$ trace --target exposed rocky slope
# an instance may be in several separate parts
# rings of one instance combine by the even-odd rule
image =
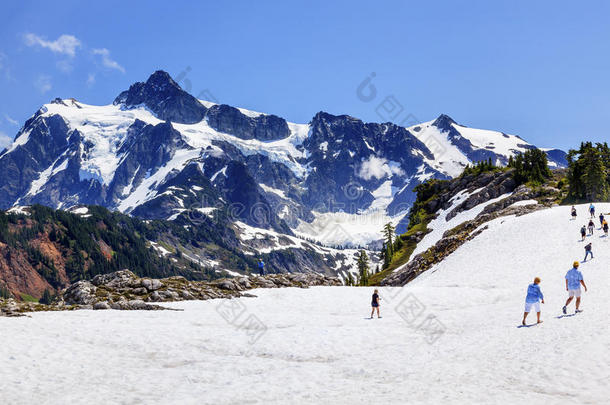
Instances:
[[[277,288],[292,287],[307,288],[313,286],[339,286],[343,284],[338,278],[326,276],[317,273],[283,274],[222,279],[211,282],[191,281],[179,276],[162,279],[140,278],[127,269],[115,272],[96,276],[90,281],[78,281],[60,292],[51,305],[15,301],[14,299],[0,300],[0,316],[20,316],[27,312],[84,309],[102,310],[106,309],[125,310],[162,310],[166,308],[155,303],[189,300],[202,300],[253,296],[245,291],[257,288]]]
[[[505,195],[506,197],[486,205],[474,219],[463,222],[453,228],[446,231],[434,245],[413,257],[404,265],[398,268],[383,279],[379,284],[390,286],[402,286],[444,259],[467,241],[471,240],[487,229],[486,223],[499,217],[514,215],[519,216],[550,207],[557,203],[562,191],[548,184],[535,187],[529,187],[525,185],[517,186],[513,178],[513,170],[485,173],[475,176],[464,176],[448,182],[434,184],[435,198],[430,200],[425,210],[431,213],[452,208],[452,198],[462,191],[468,193],[468,197],[445,215],[447,221],[453,218],[461,212],[467,211]],[[521,205],[515,203],[533,200],[538,202]]]
[[[325,248],[296,237],[250,227],[240,222],[234,224],[223,219],[221,213],[212,218],[203,215],[196,220],[206,226],[194,226],[192,222],[180,218],[175,221],[154,220],[144,221],[96,206],[78,207],[69,212],[38,205],[11,210],[7,213],[0,211],[0,288],[17,299],[39,299],[45,290],[55,292],[78,280],[89,280],[96,276],[128,267],[141,277],[157,277],[182,276],[189,280],[211,280],[230,275],[248,274],[257,268],[257,256],[265,260],[267,273],[303,272],[312,271],[328,275],[351,269],[355,251]],[[220,263],[234,271],[226,272],[218,268]],[[270,244],[277,248],[265,251]]]

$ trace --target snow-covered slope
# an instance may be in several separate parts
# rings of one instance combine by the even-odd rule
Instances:
[[[256,298],[170,304],[184,312],[88,311],[32,314],[32,318],[0,319],[3,338],[0,354],[6,360],[0,371],[0,386],[5,401],[13,403],[31,402],[180,403],[285,403],[288,397],[295,403],[360,403],[465,404],[509,404],[530,402],[554,404],[607,403],[610,374],[609,285],[610,242],[597,231],[592,240],[596,258],[580,266],[590,291],[584,293],[582,314],[563,316],[560,310],[566,298],[564,275],[574,260],[582,259],[584,249],[577,232],[585,218],[570,222],[569,207],[557,207],[518,217],[499,218],[477,237],[463,245],[447,259],[403,288],[380,288],[382,319],[369,320],[371,288],[323,287],[307,289],[255,290]],[[541,288],[545,296],[541,325],[519,329],[526,289],[536,275],[542,278]],[[610,213],[610,204],[597,204],[598,210]],[[585,206],[578,206],[580,215],[584,215]]]
[[[462,171],[465,165],[490,158],[495,164],[506,165],[509,157],[536,147],[517,136],[495,131],[471,128],[460,125],[444,114],[435,120],[422,123],[408,128],[410,132],[414,133],[434,154],[435,160],[427,162],[433,167],[453,177],[458,176]],[[549,153],[549,165],[553,167],[565,166],[565,155],[555,155],[556,149],[542,149]]]

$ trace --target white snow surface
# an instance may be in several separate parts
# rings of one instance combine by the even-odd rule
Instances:
[[[355,247],[362,246],[366,246],[373,241],[382,239],[382,235],[381,231],[384,225],[390,222],[395,225],[403,218],[407,211],[404,211],[392,216],[388,215],[385,209],[375,209],[360,213],[354,214],[344,212],[326,213],[313,212],[315,219],[310,223],[301,220],[294,232],[305,237],[314,239],[323,244],[334,246],[343,245]],[[388,199],[380,193],[384,191],[380,189],[378,198],[380,205]]]
[[[273,193],[284,199],[288,199],[287,198],[284,191],[266,185],[262,183],[258,185],[264,190],[264,191],[269,193]]]
[[[27,211],[27,208],[30,206],[18,206],[18,205],[12,207],[5,212],[8,214],[22,215],[21,214],[28,216],[31,215],[29,211]]]
[[[483,211],[485,207],[510,196],[510,194],[506,194],[478,205],[466,211],[460,212],[447,222],[447,215],[472,195],[476,194],[480,190],[475,190],[469,193],[464,190],[457,194],[450,200],[452,204],[448,209],[439,211],[437,218],[431,221],[428,225],[428,229],[433,230],[427,234],[418,244],[411,256],[413,258],[417,255],[424,252],[428,249],[436,244],[442,237],[445,232],[467,221],[473,220]],[[407,264],[398,268],[394,271],[398,271]]]
[[[518,201],[510,205],[512,206],[509,207],[517,207],[522,206],[535,205],[539,203],[537,202],[539,201],[531,199],[533,200],[526,200]]]
[[[438,170],[452,177],[458,176],[463,170],[465,165],[473,163],[468,158],[457,146],[453,145],[448,137],[449,132],[441,132],[437,127],[433,126],[434,120],[412,126],[407,129],[415,136],[427,146],[430,151],[434,154],[434,160],[426,159],[427,163]],[[517,153],[523,153],[533,146],[532,145],[515,135],[506,134],[498,131],[470,128],[455,123],[450,125],[459,133],[472,144],[474,148],[490,150],[497,154],[505,156],[513,156]],[[413,130],[419,126],[419,131]]]
[[[385,403],[433,404],[499,404],[538,403],[549,404],[607,404],[610,378],[609,282],[610,242],[598,233],[591,238],[596,258],[580,266],[590,291],[583,293],[582,313],[573,317],[574,303],[565,317],[560,312],[566,298],[564,275],[573,261],[582,258],[583,246],[577,233],[582,221],[570,221],[569,207],[557,207],[518,217],[505,217],[492,221],[489,228],[404,288],[380,288],[382,319],[367,319],[372,288],[325,287],[253,290],[257,298],[182,302],[165,305],[185,311],[80,311],[32,314],[31,318],[0,318],[2,332],[0,386],[5,403],[179,404],[286,404],[352,404]],[[535,276],[541,277],[545,303],[542,307],[542,325],[519,329],[527,286]],[[420,303],[423,309],[405,313],[406,303]],[[437,328],[417,328],[428,319],[435,319]],[[260,321],[262,327],[242,326],[245,320]],[[605,212],[610,211],[610,204],[595,204]],[[540,229],[554,229],[541,235]]]

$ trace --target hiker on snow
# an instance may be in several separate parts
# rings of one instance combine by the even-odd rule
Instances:
[[[595,207],[591,202],[589,209],[591,216],[591,218],[594,218],[595,216]]]
[[[581,300],[581,292],[580,285],[582,285],[587,293],[587,287],[585,283],[581,272],[578,270],[579,264],[578,262],[574,262],[572,269],[568,271],[565,277],[566,281],[566,289],[569,293],[569,297],[566,302],[563,308],[562,307],[563,314],[567,314],[567,307],[573,299],[576,296],[576,313],[583,312],[579,309]]]
[[[604,223],[605,218],[603,213],[600,213],[599,218],[600,222],[600,226],[603,226],[603,221]]]
[[[381,319],[379,310],[380,304],[380,298],[378,294],[378,289],[374,289],[374,293],[372,296],[372,300],[371,304],[372,306],[372,310],[370,318],[373,319],[373,317],[375,310],[377,311],[377,315],[379,319],[380,317]]]
[[[602,226],[604,232],[606,237],[608,236],[609,226],[608,227],[608,222],[605,220],[604,219]]]
[[[573,206],[572,205],[571,211],[571,215],[573,220],[575,220],[577,216],[577,212],[575,207]]]
[[[589,222],[588,226],[589,232],[589,233],[592,237],[594,230],[595,226],[593,221],[592,218]]]
[[[580,232],[581,232],[582,240],[583,242],[586,238],[586,227],[587,226],[583,225]]]
[[[537,324],[544,322],[540,318],[541,313],[540,306],[540,300],[544,305],[544,297],[539,286],[540,282],[541,281],[539,277],[536,277],[533,283],[528,286],[525,304],[525,309],[523,318],[522,325],[526,326],[526,319],[529,313],[532,308],[536,311],[537,315]]]
[[[585,247],[585,249],[586,255],[584,260],[582,261],[585,262],[590,254],[592,259],[593,259],[592,247],[592,243],[588,243]]]
[[[262,276],[266,275],[265,274],[265,268],[264,270],[265,265],[264,261],[261,259],[259,259],[258,266],[259,274]]]

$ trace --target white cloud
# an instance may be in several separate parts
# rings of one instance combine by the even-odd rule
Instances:
[[[110,56],[110,52],[108,49],[104,48],[99,48],[101,49],[93,49],[93,51],[92,51],[94,55],[100,55],[102,59],[102,63],[105,67],[121,71],[123,73],[125,73],[125,69],[117,62],[111,59]]]
[[[53,41],[49,41],[33,33],[27,33],[24,38],[26,46],[39,46],[50,50],[55,53],[67,55],[73,58],[76,54],[76,50],[81,47],[81,41],[74,36],[65,34]]]
[[[59,70],[65,73],[69,73],[72,72],[73,68],[72,62],[68,59],[64,60],[62,60],[57,62],[56,65]]]
[[[14,126],[19,126],[19,122],[15,120],[6,114],[4,114],[4,116],[7,122]]]
[[[94,73],[89,73],[88,76],[86,83],[88,87],[92,87],[95,83],[96,81],[96,77]]]
[[[0,151],[12,143],[12,139],[4,133],[0,131]]]
[[[46,75],[42,74],[44,75],[39,75],[37,79],[34,83],[34,86],[43,94],[44,94],[52,89],[51,78],[50,76]]]
[[[394,175],[392,174],[404,175],[404,171],[400,168],[400,164],[386,159],[371,155],[368,159],[362,162],[358,175],[365,180],[369,180],[373,178],[381,179],[387,177]]]

